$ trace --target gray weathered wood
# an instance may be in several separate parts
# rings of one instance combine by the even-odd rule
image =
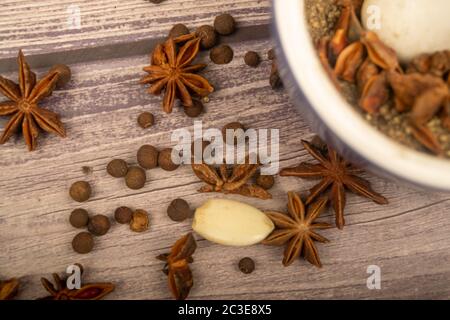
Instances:
[[[194,122],[178,108],[169,116],[160,111],[161,97],[149,96],[138,82],[142,67],[148,63],[148,55],[137,54],[132,56],[83,62],[71,65],[74,75],[69,85],[46,100],[43,105],[61,114],[69,136],[65,139],[45,134],[40,138],[38,150],[29,154],[20,136],[1,146],[0,169],[0,278],[22,277],[23,289],[18,299],[36,298],[45,294],[38,278],[62,271],[71,263],[80,262],[87,268],[86,281],[111,281],[117,283],[117,289],[108,299],[170,299],[161,263],[153,257],[168,250],[176,239],[190,230],[190,222],[173,223],[164,212],[173,197],[183,197],[195,207],[201,205],[206,199],[222,195],[196,193],[201,184],[187,166],[170,173],[157,169],[148,171],[149,181],[143,190],[135,191],[127,190],[122,179],[114,179],[106,174],[105,166],[113,158],[122,158],[134,164],[136,150],[145,142],[160,147],[171,146],[170,133],[175,128],[192,128]],[[193,269],[195,284],[190,297],[194,299],[263,299],[360,298],[448,298],[450,294],[450,223],[448,195],[418,191],[365,174],[376,190],[388,196],[391,205],[382,207],[356,196],[349,196],[346,211],[347,225],[343,231],[333,229],[322,232],[332,242],[318,246],[324,267],[320,270],[300,260],[286,269],[281,264],[283,249],[259,245],[246,248],[221,247],[199,238]],[[83,26],[80,32],[67,32],[65,8],[74,1],[30,1],[4,0],[0,6],[0,58],[3,62],[16,55],[19,48],[34,56],[68,52],[89,47],[161,38],[174,22],[185,22],[192,26],[211,22],[217,13],[227,11],[235,15],[241,26],[250,27],[267,24],[270,18],[269,1],[209,1],[167,0],[163,6],[137,0],[115,1],[77,1],[83,11]],[[236,58],[227,66],[209,65],[204,74],[217,87],[201,119],[208,128],[220,128],[226,123],[238,120],[254,128],[280,128],[280,154],[282,167],[311,160],[301,146],[300,138],[309,139],[313,134],[282,91],[272,91],[268,83],[270,64],[265,55],[272,44],[268,39],[232,42]],[[146,209],[151,213],[151,229],[143,234],[134,234],[125,226],[115,224],[107,235],[96,239],[95,251],[87,255],[74,254],[69,243],[77,232],[68,224],[68,217],[72,209],[83,206],[92,213],[112,215],[113,210],[120,205]],[[278,176],[272,200],[264,201],[233,196],[227,197],[245,201],[262,209],[285,210],[287,190],[306,191],[313,183]],[[80,179],[92,182],[94,193],[89,202],[81,205],[69,199],[68,190],[71,183]],[[366,267],[377,264],[382,269],[382,290],[368,291]],[[156,118],[156,126],[143,131],[136,124],[136,116],[143,111],[152,111]],[[258,268],[252,275],[242,275],[237,268],[237,263],[244,255],[254,258]],[[244,66],[243,56],[247,50],[256,50],[265,60],[255,69]],[[323,221],[334,222],[332,211],[327,209]],[[83,173],[82,166],[92,167],[92,174]],[[2,75],[17,78],[14,71]],[[2,129],[7,119],[1,118],[0,125]],[[209,60],[204,52],[199,60]]]

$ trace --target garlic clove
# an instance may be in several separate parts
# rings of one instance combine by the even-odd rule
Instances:
[[[443,50],[450,49],[450,20],[447,15],[450,11],[450,1],[448,0],[377,0],[365,0],[361,12],[362,21],[365,28],[375,32],[383,42],[394,49],[402,62],[408,62],[414,57],[424,53],[431,53]]]
[[[192,226],[195,232],[211,242],[229,246],[248,246],[256,244],[265,239],[274,230],[274,224],[264,213],[254,207],[247,204],[236,201],[224,199],[212,199],[207,202],[196,210]]]

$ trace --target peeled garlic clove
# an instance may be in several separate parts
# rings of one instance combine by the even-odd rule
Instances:
[[[259,243],[267,237],[274,229],[274,225],[270,219],[261,211],[247,204],[236,201],[223,199],[212,199],[207,202],[196,210],[192,227],[197,233],[209,241],[224,245],[233,246],[247,246]]]
[[[361,13],[363,26],[367,29],[375,32],[385,44],[393,48],[402,62],[407,62],[419,55],[425,53],[431,53],[443,50],[450,49],[450,22],[448,15],[450,8],[450,1],[446,0],[365,0]]]

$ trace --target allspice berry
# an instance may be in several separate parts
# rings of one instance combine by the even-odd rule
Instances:
[[[118,208],[117,208],[114,215],[115,219],[118,223],[123,224],[130,223],[130,222],[132,218],[133,212],[130,208],[123,206]]]
[[[130,229],[135,232],[143,232],[147,230],[148,230],[149,224],[149,218],[148,214],[145,210],[139,209],[138,209],[132,214],[132,219],[130,223]]]
[[[225,13],[220,15],[216,17],[214,23],[214,27],[217,33],[221,35],[228,35],[232,34],[235,30],[235,27],[236,23],[234,18],[229,14]]]
[[[126,185],[131,189],[136,190],[143,188],[146,182],[146,172],[141,168],[136,166],[134,167],[129,168],[128,172],[125,178]]]
[[[185,35],[189,34],[190,32],[187,26],[183,24],[179,23],[180,24],[175,24],[170,31],[168,37],[171,38],[176,38]]]
[[[173,171],[175,170],[180,166],[172,161],[172,148],[167,148],[160,151],[158,158],[158,163],[159,167],[166,171]]]
[[[245,274],[249,274],[253,272],[255,268],[255,264],[253,260],[251,258],[247,257],[244,258],[239,261],[239,262],[238,266],[241,272]]]
[[[245,63],[249,66],[253,67],[257,67],[258,66],[260,62],[260,58],[258,54],[257,53],[253,51],[248,51],[250,52],[247,52],[244,58]]]
[[[196,35],[201,39],[201,47],[204,49],[209,49],[215,46],[217,42],[217,35],[213,27],[209,25],[204,25],[199,27],[198,27],[196,31]]]
[[[274,177],[271,175],[262,175],[260,173],[256,179],[256,184],[266,190],[272,188],[275,182]]]
[[[152,113],[146,112],[142,112],[138,117],[137,121],[139,126],[143,129],[149,128],[150,127],[154,125],[154,117]]]
[[[58,72],[58,79],[56,84],[57,88],[61,88],[65,86],[70,80],[72,75],[71,70],[67,65],[61,64],[55,64],[49,71],[49,73],[56,72],[54,71]]]
[[[82,228],[87,226],[89,221],[89,216],[87,211],[83,209],[76,209],[72,211],[70,216],[69,221],[72,226],[76,228]]]
[[[219,45],[211,50],[210,53],[210,60],[216,64],[226,64],[230,63],[233,59],[234,53],[231,47],[227,45]]]
[[[150,145],[144,145],[139,148],[139,149],[137,153],[137,161],[140,166],[145,169],[152,169],[157,167],[158,163],[158,157],[159,151],[154,147]]]
[[[109,218],[104,215],[94,215],[90,220],[88,225],[88,229],[92,234],[96,236],[100,236],[104,235],[109,231],[110,227],[110,222]]]
[[[179,222],[186,220],[186,219],[191,217],[193,212],[192,211],[189,206],[189,205],[185,200],[181,199],[174,199],[170,204],[167,210],[167,213],[170,219],[174,221]]]
[[[85,254],[91,252],[94,246],[94,241],[93,237],[90,233],[86,232],[81,232],[75,236],[72,242],[72,246],[74,251],[81,254]]]
[[[200,100],[194,99],[193,100],[193,105],[189,107],[184,106],[184,111],[187,116],[193,118],[197,117],[202,113],[204,109],[204,105],[203,104]]]
[[[120,159],[115,159],[108,163],[107,167],[107,171],[110,176],[117,178],[123,177],[127,174],[128,170],[128,166],[126,162],[124,160]]]
[[[89,183],[85,181],[80,181],[73,183],[71,187],[70,188],[69,193],[72,199],[78,202],[83,202],[87,201],[90,197],[92,192],[91,187]]]

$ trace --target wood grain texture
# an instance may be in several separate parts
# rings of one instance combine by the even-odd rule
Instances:
[[[58,91],[44,102],[44,106],[61,114],[69,136],[65,139],[49,135],[40,138],[37,152],[28,153],[21,137],[17,136],[1,147],[0,170],[0,278],[22,277],[23,289],[18,299],[30,299],[45,295],[38,278],[62,271],[70,264],[80,261],[87,269],[85,281],[111,281],[117,284],[117,290],[107,298],[114,299],[170,299],[166,277],[161,271],[162,265],[155,256],[168,250],[175,240],[190,230],[190,222],[174,223],[165,215],[166,208],[174,197],[184,198],[194,207],[201,205],[206,199],[223,195],[196,193],[201,184],[187,166],[170,173],[155,169],[147,172],[149,183],[140,191],[127,190],[122,179],[114,179],[107,175],[105,166],[113,158],[122,158],[135,165],[135,153],[142,144],[149,143],[161,148],[172,145],[170,133],[176,128],[193,128],[193,121],[178,108],[169,116],[161,111],[161,97],[149,96],[138,82],[142,67],[148,63],[148,55],[136,55],[122,58],[92,61],[72,65],[73,79],[65,89]],[[416,298],[450,298],[450,215],[450,199],[448,195],[418,191],[366,174],[376,190],[388,196],[391,203],[382,207],[357,196],[349,196],[346,211],[347,225],[343,231],[333,229],[322,232],[332,242],[318,246],[324,267],[320,270],[300,260],[286,269],[281,264],[283,249],[259,245],[246,248],[231,248],[219,246],[199,238],[193,269],[195,284],[190,297],[194,299],[221,299]],[[38,5],[32,1],[3,0],[0,12],[0,59],[16,56],[18,48],[25,47],[30,54],[43,54],[117,42],[162,37],[174,22],[188,22],[191,26],[211,22],[218,12],[228,11],[234,14],[242,25],[250,26],[268,23],[269,1],[210,0],[198,1],[167,0],[164,5],[156,6],[140,0],[112,1],[77,1],[85,15],[82,31],[72,34],[64,31],[65,8],[71,1],[44,0]],[[272,91],[268,83],[270,65],[265,56],[272,43],[266,39],[232,43],[236,58],[227,66],[209,65],[204,74],[217,87],[201,119],[207,128],[220,128],[226,123],[238,120],[254,128],[280,128],[280,166],[284,167],[311,160],[301,145],[300,138],[309,139],[313,134],[283,91]],[[125,226],[115,224],[107,235],[96,239],[95,251],[87,255],[76,255],[71,248],[71,240],[78,231],[69,226],[68,217],[72,209],[83,206],[93,214],[112,215],[114,209],[122,205],[149,210],[151,217],[151,230],[142,234],[134,234]],[[298,179],[277,177],[272,200],[264,201],[233,196],[226,197],[248,202],[262,209],[285,210],[287,190],[305,191],[313,184]],[[88,180],[95,191],[89,202],[79,205],[68,197],[68,187],[76,180]],[[368,265],[379,265],[382,271],[382,290],[368,290],[366,286]],[[143,111],[151,111],[156,116],[156,126],[143,131],[136,124],[136,117]],[[251,275],[240,274],[236,263],[245,255],[256,260],[257,270]],[[243,57],[247,50],[258,51],[265,60],[257,69],[244,66]],[[321,219],[331,223],[334,219],[331,209]],[[20,20],[5,12],[23,13],[24,18]],[[82,166],[92,167],[92,173],[84,174]],[[207,53],[203,53],[199,59],[208,61]],[[15,72],[2,74],[16,79]],[[0,129],[7,120],[1,118]]]

